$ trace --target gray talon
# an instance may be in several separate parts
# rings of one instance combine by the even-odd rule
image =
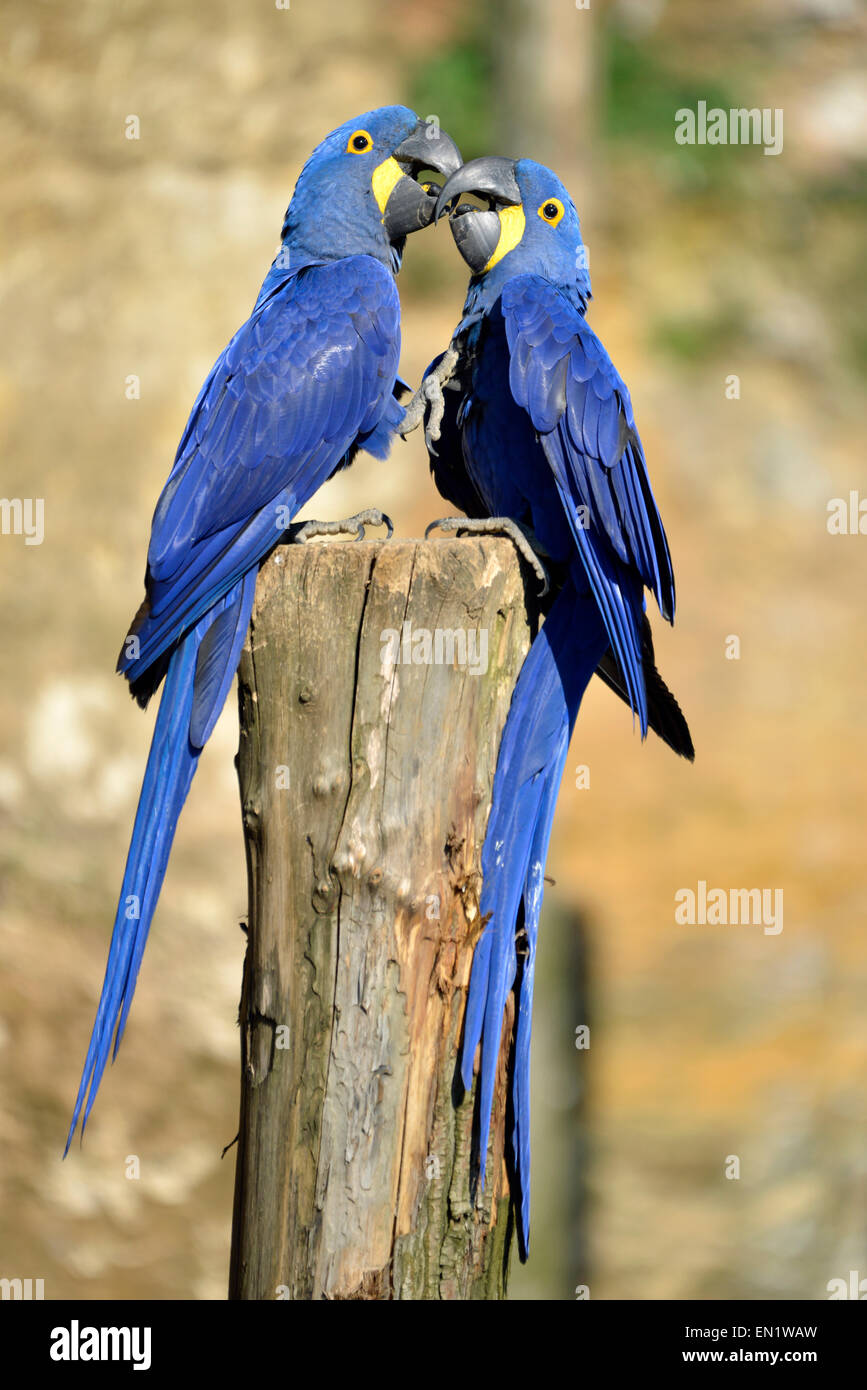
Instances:
[[[431,522],[425,530],[425,540],[435,528],[464,535],[477,534],[502,534],[511,539],[516,548],[535,573],[540,582],[539,597],[545,596],[549,589],[549,580],[547,572],[530,540],[521,527],[510,518],[504,517],[482,518],[448,517]]]
[[[325,521],[311,520],[303,524],[294,532],[293,539],[296,543],[304,543],[317,536],[351,535],[354,531],[356,541],[365,539],[365,526],[387,526],[387,540],[391,539],[394,533],[394,527],[390,518],[378,509],[368,508],[349,518],[333,521]]]
[[[444,354],[439,364],[426,375],[406,408],[405,416],[398,432],[404,438],[425,420],[425,442],[429,452],[434,453],[433,442],[439,440],[445,405],[442,388],[451,380],[458,361],[458,351],[450,347]]]

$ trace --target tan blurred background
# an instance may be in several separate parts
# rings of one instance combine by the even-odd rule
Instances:
[[[680,609],[673,634],[657,623],[659,661],[690,719],[698,755],[693,769],[634,733],[625,710],[600,685],[584,702],[556,820],[536,1007],[534,1253],[512,1282],[513,1297],[567,1299],[584,1283],[594,1298],[825,1298],[828,1279],[867,1274],[867,1005],[864,663],[867,536],[828,535],[827,501],[867,487],[860,413],[867,348],[864,296],[865,11],[852,0],[737,0],[724,7],[669,0],[461,4],[453,0],[218,2],[6,0],[3,25],[0,406],[4,496],[45,498],[45,543],[1,536],[2,648],[0,1027],[0,1276],[44,1278],[46,1297],[224,1298],[234,1160],[219,1153],[237,1130],[238,1008],[246,887],[233,757],[238,733],[233,698],[204,757],[180,829],[120,1059],[104,1082],[84,1148],[59,1161],[95,1005],[153,714],[137,712],[112,670],[119,642],[139,598],[150,517],[191,404],[209,365],[253,305],[302,159],[330,127],[376,104],[402,100],[440,119],[465,152],[530,154],[556,167],[578,198],[595,293],[589,316],[629,383],[675,557]],[[409,243],[403,276],[404,374],[413,382],[458,321],[466,277],[444,226]],[[409,535],[442,512],[417,437],[384,464],[365,459],[317,498],[312,513],[330,518],[376,503]],[[675,110],[698,104],[784,109],[784,152],[675,144]],[[784,929],[676,925],[673,894],[704,879],[713,887],[784,889]],[[576,1051],[575,1028],[590,1022],[591,1049]],[[590,788],[576,788],[577,765],[590,766]],[[140,1179],[126,1178],[128,1154],[141,1159]],[[140,139],[126,139],[127,117],[140,119]]]

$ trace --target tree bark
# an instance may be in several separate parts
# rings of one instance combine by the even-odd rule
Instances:
[[[244,1299],[498,1299],[505,1295],[513,1223],[505,1151],[505,1066],[499,1077],[484,1191],[474,1190],[470,1169],[474,1096],[462,1096],[456,1064],[472,951],[479,932],[480,857],[500,736],[530,633],[521,571],[511,541],[487,538],[281,545],[262,569],[239,677],[241,735],[238,761],[249,879],[248,944],[241,1004],[242,1088],[229,1297]]]

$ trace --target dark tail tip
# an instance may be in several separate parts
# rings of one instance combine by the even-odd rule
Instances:
[[[677,754],[690,762],[694,761],[695,751],[687,722],[674,695],[668,688],[656,667],[650,625],[645,614],[642,620],[642,665],[647,699],[648,727]],[[627,705],[631,703],[619,665],[610,647],[597,668],[597,674]]]
[[[695,751],[688,725],[676,698],[668,688],[659,673],[654,666],[652,673],[644,672],[648,698],[648,714],[650,728],[677,754],[690,762],[694,761]]]

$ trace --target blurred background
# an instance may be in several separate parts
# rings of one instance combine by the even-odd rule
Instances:
[[[194,397],[213,360],[252,306],[302,160],[329,128],[370,107],[399,100],[441,120],[468,158],[486,152],[531,155],[555,167],[579,202],[594,291],[589,317],[629,384],[675,560],[679,600],[676,631],[656,623],[658,662],[689,718],[698,754],[691,768],[651,739],[642,746],[623,707],[597,682],[580,715],[555,827],[537,992],[534,1070],[534,1237],[530,1265],[513,1271],[514,1298],[614,1298],[825,1299],[830,1278],[867,1277],[867,998],[864,705],[866,536],[828,533],[828,501],[867,489],[862,411],[867,338],[864,296],[865,10],[853,0],[755,0],[701,8],[688,0],[513,0],[467,5],[455,0],[262,0],[243,6],[175,0],[5,0],[0,88],[2,135],[0,408],[3,495],[44,499],[44,543],[3,534],[0,732],[0,1276],[44,1278],[46,1298],[224,1298],[226,1289],[234,1155],[219,1156],[237,1130],[239,997],[246,885],[234,758],[238,722],[232,698],[206,752],[182,822],[120,1058],[105,1080],[83,1150],[59,1159],[94,1011],[153,714],[140,714],[113,673],[117,648],[139,601],[150,517]],[[467,275],[444,226],[410,242],[402,276],[404,373],[413,383],[458,322]],[[384,465],[365,458],[317,497],[313,514],[332,518],[376,503],[410,536],[443,512],[417,435]],[[675,111],[698,105],[782,109],[784,150],[675,143]],[[703,880],[713,887],[783,889],[785,927],[677,925],[674,894]],[[126,1156],[141,1157],[141,1178],[126,1178]]]

